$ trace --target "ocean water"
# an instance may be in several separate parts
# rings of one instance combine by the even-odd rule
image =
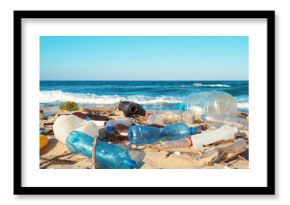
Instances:
[[[177,110],[182,108],[184,98],[188,95],[195,92],[208,91],[213,90],[226,92],[234,96],[238,103],[238,109],[241,111],[248,112],[248,81],[40,81],[40,104],[43,106],[50,106],[59,105],[63,102],[68,101],[73,101],[78,103],[82,107],[113,107],[117,105],[120,100],[126,100],[135,102],[141,104],[146,110]]]

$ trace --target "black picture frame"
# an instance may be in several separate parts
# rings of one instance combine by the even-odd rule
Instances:
[[[275,11],[14,11],[14,194],[19,195],[46,195],[50,194],[59,195],[117,195],[205,195],[209,194],[214,195],[271,195],[275,194],[275,129],[273,120],[275,119]],[[248,19],[267,19],[267,83],[267,120],[267,187],[23,187],[21,181],[22,181],[21,140],[21,136],[22,124],[21,120],[22,112],[21,108],[22,96],[26,94],[22,92],[22,82],[21,78],[23,73],[21,65],[22,60],[21,45],[22,34],[21,33],[22,19],[30,19],[33,18],[41,19],[56,18],[147,18],[195,18]],[[268,120],[271,119],[271,127]]]

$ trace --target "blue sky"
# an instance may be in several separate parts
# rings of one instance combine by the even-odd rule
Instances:
[[[40,36],[40,79],[43,80],[248,80],[248,36],[137,36]]]

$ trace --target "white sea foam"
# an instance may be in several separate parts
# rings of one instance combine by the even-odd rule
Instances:
[[[230,85],[222,84],[205,84],[199,83],[195,83],[194,82],[193,87],[223,87],[227,88],[232,87]]]
[[[170,96],[163,96],[153,97],[145,96],[141,96],[133,95],[135,96],[122,97],[115,95],[116,96],[108,95],[83,94],[64,92],[59,90],[56,90],[52,91],[41,91],[40,94],[40,103],[50,103],[61,102],[72,101],[83,104],[93,104],[108,105],[117,104],[120,100],[125,101],[125,100],[130,101],[132,101],[141,104],[158,104],[169,103],[167,104],[180,103],[181,99],[176,97]]]
[[[247,102],[238,102],[237,105],[239,109],[248,109],[249,107],[249,103]]]

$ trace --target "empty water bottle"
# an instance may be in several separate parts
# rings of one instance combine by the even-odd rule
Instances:
[[[184,148],[189,147],[193,144],[192,143],[190,138],[186,138],[182,139],[175,140],[165,141],[161,141],[159,145],[156,146],[159,148]]]
[[[164,125],[165,124],[176,123],[181,121],[181,111],[162,111],[157,113],[151,114],[149,115],[147,121],[150,124]]]
[[[131,144],[139,145],[150,144],[158,141],[162,138],[161,136],[161,132],[160,128],[153,127],[149,126],[142,126],[134,125],[129,128],[128,134],[128,138]]]
[[[233,96],[225,92],[217,91],[208,91],[204,92],[192,93],[184,99],[185,109],[194,111],[196,113],[214,113],[219,114],[232,113],[236,113],[237,111],[237,103]]]
[[[198,134],[191,136],[192,146],[198,149],[201,148],[205,145],[208,145],[218,141],[225,140],[235,139],[235,135],[238,131],[238,129],[229,125],[225,125],[220,128],[216,130],[209,131],[203,132],[200,134]]]
[[[211,114],[210,114],[206,114],[205,116],[205,120],[210,126],[213,122],[216,126],[218,124],[222,125],[226,124],[231,125],[243,130],[248,130],[248,120],[244,118],[238,116],[230,115]]]
[[[187,124],[191,124],[198,123],[202,121],[203,121],[203,115],[201,114],[191,112],[193,111],[187,110],[189,111],[169,111],[161,112],[149,115],[147,122],[150,124],[154,124],[161,125],[174,123],[183,122]]]
[[[172,124],[168,125],[163,128],[159,128],[148,126],[131,126],[129,129],[128,137],[131,144],[139,145],[150,144],[160,141],[161,139],[172,140],[176,140],[185,138],[189,136],[189,135],[193,135],[197,133],[196,129],[192,127],[189,127],[183,123],[175,123],[177,124]]]
[[[177,123],[175,124],[170,124],[164,127],[161,131],[162,136],[170,138],[171,140],[174,139],[182,139],[188,137],[189,135],[193,135],[197,133],[197,132],[196,128],[192,127],[188,127],[186,124],[182,123]]]
[[[106,168],[115,169],[133,169],[137,168],[136,162],[132,160],[127,150],[117,145],[107,143],[99,140],[96,145],[96,162],[100,165]],[[67,146],[70,151],[77,154],[80,154],[89,158],[92,158],[92,147],[94,139],[90,136],[80,131],[74,131],[69,134],[66,140]]]

